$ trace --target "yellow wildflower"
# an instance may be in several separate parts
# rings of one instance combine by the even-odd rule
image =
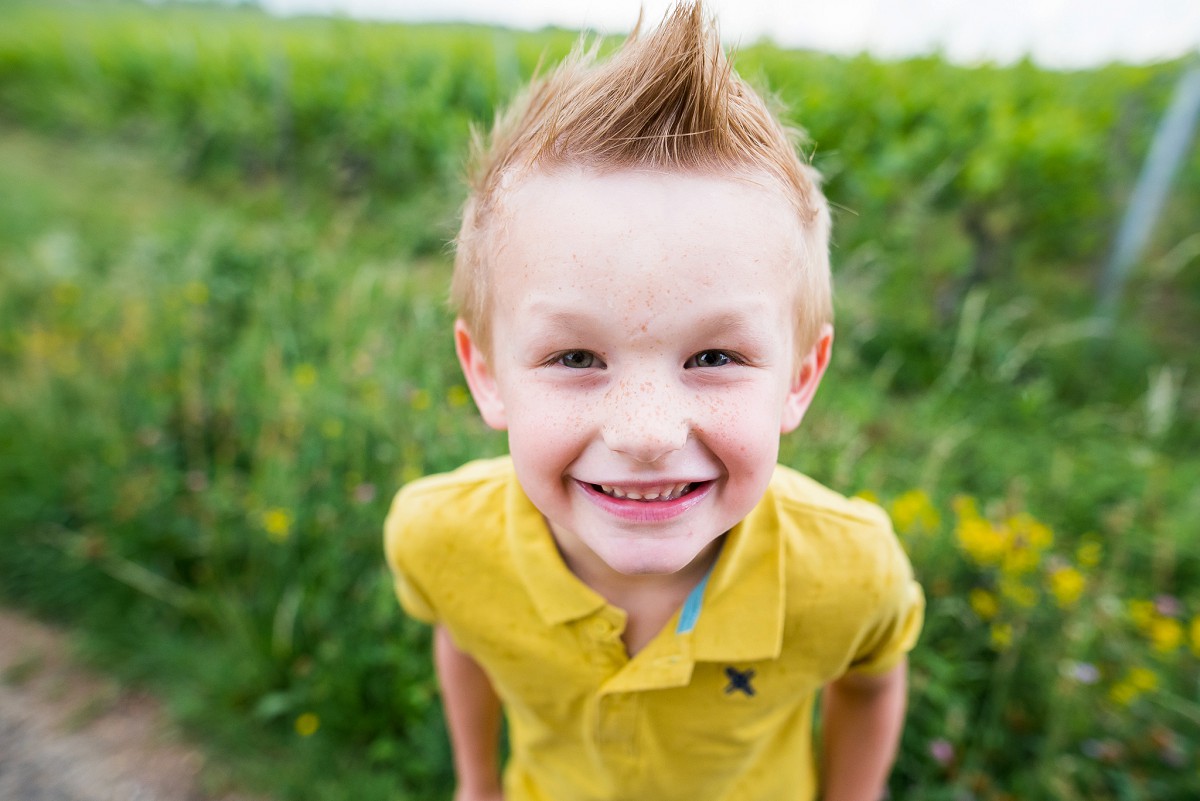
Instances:
[[[954,498],[952,502],[952,506],[956,515],[960,521],[980,518],[977,502],[973,497],[961,495]]]
[[[328,418],[322,422],[321,431],[322,435],[327,439],[333,440],[341,437],[344,431],[344,425],[341,420],[334,418]]]
[[[384,404],[384,394],[382,388],[377,381],[371,379],[367,379],[360,384],[359,395],[364,406],[370,409],[378,410],[383,408]]]
[[[1140,691],[1145,692],[1150,692],[1157,689],[1159,681],[1156,673],[1149,669],[1142,667],[1132,667],[1128,673],[1126,679],[1131,685]]]
[[[1157,616],[1151,621],[1147,633],[1154,650],[1160,653],[1171,653],[1182,643],[1184,633],[1183,628],[1179,621],[1169,617]]]
[[[1153,601],[1147,600],[1132,600],[1128,602],[1128,610],[1130,618],[1138,629],[1144,631],[1148,631],[1156,615],[1156,611]]]
[[[1053,545],[1054,537],[1051,529],[1028,514],[1019,514],[1009,520],[1008,525],[1014,534],[1014,540],[1022,545],[1030,547],[1037,551],[1043,551]]]
[[[1120,705],[1128,706],[1144,694],[1152,692],[1157,689],[1159,681],[1157,674],[1145,667],[1133,667],[1128,671],[1123,679],[1111,688],[1109,695],[1111,699]]]
[[[998,614],[999,610],[999,604],[994,594],[986,590],[979,588],[973,588],[969,595],[969,603],[974,612],[983,620],[990,620]]]
[[[956,530],[956,536],[960,546],[979,566],[997,565],[1003,558],[1008,549],[1008,542],[1004,532],[982,518],[961,518]]]
[[[1000,583],[1001,594],[1021,607],[1027,609],[1034,607],[1038,600],[1038,594],[1035,589],[1017,580],[1006,577]]]
[[[1015,538],[1011,543],[1011,547],[1004,553],[1001,566],[1002,570],[1006,573],[1013,575],[1027,574],[1033,571],[1039,566],[1041,559],[1040,552]]]
[[[1060,608],[1068,608],[1074,606],[1078,601],[1086,586],[1086,581],[1083,575],[1076,569],[1072,567],[1064,567],[1053,571],[1050,575],[1050,588]]]
[[[297,365],[292,374],[292,379],[296,386],[303,389],[311,387],[317,382],[318,376],[316,368],[308,362]]]
[[[204,283],[200,281],[191,281],[184,287],[183,294],[188,303],[197,306],[207,305],[210,295],[209,287]]]
[[[54,301],[61,306],[72,306],[77,303],[82,293],[78,285],[70,282],[60,282],[53,287],[52,294]]]
[[[1094,568],[1100,563],[1103,552],[1101,543],[1095,539],[1085,537],[1085,541],[1081,543],[1076,552],[1076,559],[1082,568]]]
[[[1012,642],[1013,632],[1011,624],[1003,623],[996,623],[991,626],[990,633],[990,637],[992,646],[995,650],[1000,651],[1006,650],[1010,647]]]
[[[417,388],[412,391],[410,397],[410,406],[415,411],[423,411],[429,409],[431,405],[431,399],[429,394],[425,389]]]
[[[461,385],[455,384],[450,387],[447,391],[447,402],[450,407],[455,408],[459,408],[465,406],[468,402],[470,398],[468,390]]]
[[[1109,692],[1109,696],[1113,701],[1122,706],[1129,706],[1141,693],[1127,681],[1122,681],[1113,686]]]
[[[1004,572],[1013,575],[1030,573],[1040,565],[1043,551],[1053,543],[1053,535],[1049,528],[1026,514],[1012,516],[1003,526],[992,526],[996,539],[996,546],[1000,551],[999,561]]]
[[[313,713],[309,712],[305,712],[297,717],[294,724],[295,729],[298,734],[303,737],[311,737],[318,729],[320,724],[319,717]]]
[[[879,498],[875,493],[868,489],[864,489],[856,493],[854,497],[862,499],[875,504],[879,504]]]
[[[918,530],[928,532],[937,528],[940,523],[940,518],[927,493],[920,489],[914,489],[902,494],[892,502],[890,511],[897,530],[902,533],[911,533]]]
[[[276,507],[264,512],[262,516],[262,524],[269,538],[275,542],[283,542],[289,537],[292,523],[291,517],[284,509]]]

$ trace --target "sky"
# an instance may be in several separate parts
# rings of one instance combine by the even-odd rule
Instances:
[[[1200,51],[1200,0],[707,0],[719,18],[723,37],[728,44],[751,43],[766,36],[781,45],[845,53],[869,52],[884,58],[939,52],[955,62],[971,64],[989,61],[1008,63],[1027,54],[1044,66],[1059,68],[1086,67],[1117,60],[1137,62],[1156,61]],[[337,13],[359,18],[417,21],[471,21],[534,29],[551,24],[574,29],[587,28],[609,33],[628,31],[644,4],[648,20],[659,20],[672,0],[372,0],[258,0],[261,5],[273,13]]]

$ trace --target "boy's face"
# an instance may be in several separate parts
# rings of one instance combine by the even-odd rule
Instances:
[[[763,495],[776,462],[780,435],[798,426],[827,364],[831,333],[828,328],[810,352],[797,355],[794,337],[796,240],[794,212],[778,192],[727,177],[636,172],[601,175],[573,172],[525,179],[504,203],[508,213],[491,263],[492,354],[481,353],[461,321],[456,330],[459,357],[479,408],[489,426],[508,430],[511,455],[520,484],[548,522],[568,561],[590,560],[627,576],[671,574],[683,569],[749,512]]]

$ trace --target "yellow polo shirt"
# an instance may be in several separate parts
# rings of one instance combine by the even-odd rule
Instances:
[[[405,486],[396,496],[385,525],[385,547],[400,602],[412,617],[444,626],[461,649],[472,656],[488,674],[507,712],[511,753],[503,778],[507,801],[633,801],[637,799],[704,801],[807,801],[815,796],[816,779],[811,739],[814,698],[821,686],[849,671],[882,673],[894,666],[915,643],[923,620],[923,594],[882,510],[862,500],[848,500],[788,468],[778,466],[767,493],[750,515],[730,532],[709,577],[660,633],[631,660],[620,639],[626,615],[584,584],[564,565],[545,522],[519,486],[508,457],[472,462],[451,473],[424,478]]]

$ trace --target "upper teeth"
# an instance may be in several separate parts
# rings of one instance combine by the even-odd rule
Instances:
[[[639,490],[630,490],[615,486],[600,484],[600,488],[605,494],[618,498],[634,500],[673,500],[684,494],[685,490],[693,485],[689,482],[643,488]]]

